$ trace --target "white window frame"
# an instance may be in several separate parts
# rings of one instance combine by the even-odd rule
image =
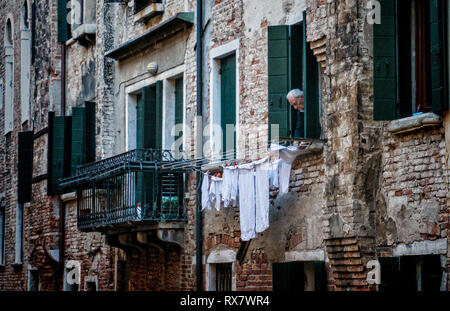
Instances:
[[[14,127],[14,19],[11,13],[9,13],[6,20],[5,27],[7,27],[9,21],[11,24],[11,42],[9,42],[8,37],[8,31],[5,31],[5,36],[4,40],[5,46],[5,96],[4,121],[4,133],[5,135],[13,131]]]
[[[207,259],[206,266],[206,291],[216,291],[215,285],[216,277],[216,264],[227,263],[232,263],[232,282],[231,287],[232,291],[236,291],[236,270],[235,266],[236,256],[236,251],[231,249],[223,249],[219,250],[215,250],[210,253]]]
[[[235,128],[236,134],[236,139],[235,143],[236,149],[236,157],[240,159],[240,152],[239,148],[240,138],[240,69],[239,61],[240,57],[240,40],[237,39],[230,42],[210,50],[210,59],[209,59],[211,68],[210,77],[210,111],[209,134],[209,146],[211,157],[218,157],[222,154],[221,150],[223,145],[222,142],[222,132],[218,133],[217,132],[221,125],[221,78],[220,74],[221,64],[221,59],[230,55],[235,54],[236,56],[236,114],[235,118],[236,122]]]
[[[187,128],[186,121],[186,82],[185,65],[183,64],[173,68],[162,73],[137,82],[129,85],[125,87],[125,148],[126,151],[130,151],[136,148],[136,135],[135,131],[136,127],[136,109],[137,101],[136,96],[144,87],[152,85],[159,81],[163,81],[162,126],[163,130],[162,137],[162,144],[163,148],[166,146],[165,129],[169,124],[166,120],[168,105],[174,105],[174,101],[166,94],[171,90],[167,80],[171,80],[179,77],[183,77],[183,122],[184,126],[183,131],[183,146],[186,146],[187,135],[190,133]]]
[[[30,100],[30,86],[31,52],[31,31],[30,27],[31,23],[31,9],[29,1],[25,0],[21,9],[22,10],[21,23],[21,54],[20,67],[21,73],[20,78],[21,114],[21,124],[25,123],[25,122],[30,120],[31,101]],[[26,12],[25,10],[25,4],[27,6]],[[27,15],[26,17],[25,12],[29,13]]]

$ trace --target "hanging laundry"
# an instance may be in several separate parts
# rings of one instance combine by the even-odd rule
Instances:
[[[203,173],[203,177],[201,189],[202,193],[202,201],[201,199],[202,205],[202,211],[204,211],[207,207],[209,211],[211,209],[209,197],[209,190],[210,186],[209,181],[209,173]]]
[[[289,189],[290,174],[291,170],[292,164],[287,163],[283,160],[281,160],[279,166],[279,194],[284,194],[288,193]]]
[[[218,177],[212,176],[211,179],[211,183],[209,191],[209,200],[211,204],[213,204],[217,211],[220,211],[221,203],[221,198],[223,182],[223,179]]]
[[[266,158],[253,162],[255,166],[255,190],[256,218],[256,222],[255,226],[256,232],[262,232],[269,227],[269,176],[270,164],[267,157]]]
[[[269,184],[271,188],[278,188],[279,186],[279,171],[281,159],[278,159],[271,163],[270,162],[269,179]]]
[[[239,172],[239,197],[240,217],[241,239],[243,241],[247,241],[256,237],[255,224],[255,187],[254,166],[253,162],[248,164],[243,164],[238,166]]]
[[[237,206],[238,186],[238,171],[236,166],[223,166],[223,184],[222,199],[224,202],[224,207],[234,206],[233,207]]]
[[[289,190],[289,183],[291,168],[293,163],[299,154],[300,154],[304,151],[295,146],[291,146],[287,147],[276,144],[271,144],[271,151],[279,152],[279,154],[281,161],[279,164],[279,171],[278,169],[279,177],[278,175],[279,181],[279,194],[286,194]]]

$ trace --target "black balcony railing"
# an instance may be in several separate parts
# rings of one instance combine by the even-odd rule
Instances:
[[[76,175],[59,181],[61,189],[77,191],[78,229],[86,231],[100,231],[117,227],[125,227],[148,224],[158,222],[186,222],[186,215],[184,203],[184,189],[186,171],[193,168],[188,165],[183,165],[184,159],[175,159],[171,152],[151,149],[138,149],[90,164],[78,167]]]

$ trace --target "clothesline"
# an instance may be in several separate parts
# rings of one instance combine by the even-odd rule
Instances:
[[[269,193],[270,187],[278,187],[280,195],[289,192],[289,182],[292,164],[298,154],[303,149],[294,148],[290,148],[278,145],[269,151],[278,151],[280,154],[280,158],[275,160],[271,163],[268,156],[261,159],[254,160],[249,163],[240,163],[236,165],[228,166],[223,166],[223,178],[211,176],[211,183],[209,179],[209,171],[203,173],[202,178],[201,185],[202,199],[201,197],[202,211],[206,208],[210,210],[213,204],[216,210],[220,212],[222,200],[224,203],[224,207],[232,206],[236,206],[239,201],[241,233],[241,240],[247,241],[255,237],[256,233],[264,231],[269,225]]]
[[[236,154],[235,150],[230,150],[224,153],[214,155],[211,157],[205,157],[194,159],[185,160],[180,163],[169,165],[168,168],[172,169],[176,169],[189,167],[197,171],[201,171],[200,167],[207,164],[211,166],[224,163],[231,161],[241,161],[238,159],[236,159]],[[270,148],[274,142],[270,142],[269,148],[262,147],[258,148],[250,148],[245,150],[243,158],[250,155],[259,155],[259,159],[262,156],[266,156],[271,153]],[[294,139],[297,141],[303,141],[308,142],[308,145],[303,145],[305,148],[310,146],[313,142],[318,141],[322,141],[315,139]]]

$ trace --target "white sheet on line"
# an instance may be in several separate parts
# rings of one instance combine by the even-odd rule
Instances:
[[[248,241],[256,237],[255,218],[255,189],[254,164],[249,162],[248,164],[243,164],[238,166],[239,174],[239,197],[240,217],[241,239],[243,241]]]
[[[256,213],[255,222],[256,220],[255,228],[257,233],[262,232],[269,227],[269,176],[270,164],[267,157],[265,158],[254,162],[255,168],[255,197]]]
[[[224,202],[224,207],[234,206],[233,207],[237,206],[238,188],[238,173],[237,166],[223,166],[223,184],[222,199]]]

